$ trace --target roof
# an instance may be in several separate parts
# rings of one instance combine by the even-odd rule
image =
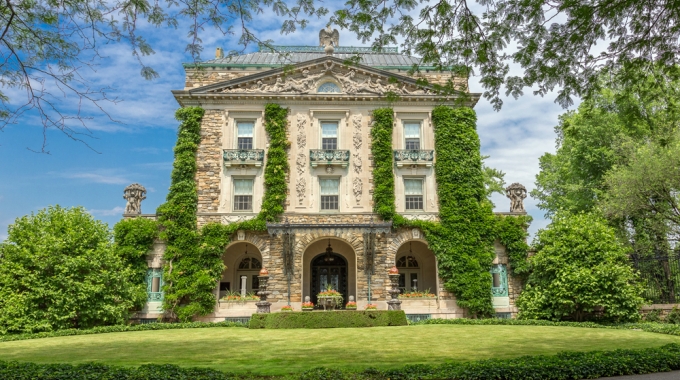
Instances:
[[[323,47],[311,46],[273,46],[276,52],[269,48],[256,52],[210,60],[202,62],[200,66],[215,66],[236,67],[243,66],[278,67],[289,64],[294,64],[325,57]],[[360,55],[361,59],[359,63],[367,66],[386,69],[393,68],[400,68],[409,69],[415,64],[419,64],[421,59],[398,53],[398,49],[393,47],[384,48],[382,52],[377,52],[371,48],[363,47],[350,47],[338,46],[332,56],[342,60],[348,60]]]

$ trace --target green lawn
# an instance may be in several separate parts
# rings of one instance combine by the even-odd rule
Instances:
[[[680,337],[637,331],[563,327],[507,326],[423,325],[419,326],[332,329],[252,330],[241,328],[214,328],[129,332],[39,339],[0,343],[0,359],[50,363],[61,362],[76,363],[97,361],[103,363],[129,366],[147,363],[210,367],[230,372],[276,375],[298,372],[318,366],[353,369],[362,369],[368,367],[385,368],[416,363],[435,363],[492,358],[509,358],[524,355],[551,354],[561,351],[579,351],[645,348],[680,342]]]

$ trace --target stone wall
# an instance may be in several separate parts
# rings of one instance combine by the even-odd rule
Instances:
[[[201,140],[196,154],[197,168],[197,172],[195,177],[198,190],[198,212],[218,212],[220,193],[220,181],[222,170],[222,154],[221,150],[222,140],[222,127],[224,123],[220,112],[215,110],[206,110],[201,125]]]

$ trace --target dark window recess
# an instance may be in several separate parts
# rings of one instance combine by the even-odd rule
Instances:
[[[501,282],[500,273],[492,273],[493,285],[495,288],[501,287]]]
[[[406,139],[405,140],[405,149],[410,150],[420,150],[420,139],[418,138],[408,138]]]
[[[323,138],[322,141],[322,149],[327,150],[336,150],[337,148],[337,138]]]
[[[234,198],[234,210],[239,211],[247,211],[252,210],[252,196],[250,195],[236,195]]]
[[[230,291],[230,282],[220,282],[220,291]]]
[[[321,197],[321,209],[324,210],[338,210],[338,197],[337,195],[333,195],[329,196],[324,195],[322,196]]]
[[[412,195],[408,195],[406,196],[405,197],[406,205],[406,209],[409,210],[422,210],[423,208],[423,196],[421,195],[414,196]]]

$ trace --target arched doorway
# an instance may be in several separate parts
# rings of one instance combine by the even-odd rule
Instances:
[[[228,246],[222,257],[225,267],[219,282],[219,291],[218,296],[220,300],[229,294],[240,293],[244,288],[246,293],[256,293],[259,287],[258,273],[262,267],[262,255],[255,245],[248,242],[236,242]],[[245,277],[245,285],[242,278]]]
[[[347,262],[345,258],[331,251],[317,255],[312,261],[311,266],[311,275],[310,279],[311,299],[317,305],[317,294],[324,290],[330,289],[335,290],[342,294],[345,304],[348,299],[348,273]]]
[[[437,294],[437,266],[436,259],[433,253],[424,242],[415,240],[408,241],[401,245],[397,251],[395,258],[395,265],[400,273],[399,283],[399,287],[402,293],[415,292],[424,292]]]
[[[325,284],[336,286],[335,276],[337,276],[337,289],[343,296],[343,304],[349,301],[349,297],[357,297],[357,258],[353,248],[349,243],[336,237],[319,237],[305,247],[302,259],[303,269],[300,284],[302,290],[301,299],[303,300],[307,297],[317,305],[317,296],[320,291],[325,290]]]

